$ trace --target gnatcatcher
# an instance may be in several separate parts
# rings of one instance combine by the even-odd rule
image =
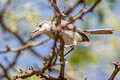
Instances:
[[[101,29],[87,30],[82,30],[79,28],[72,24],[68,24],[68,22],[63,20],[62,19],[61,24],[62,30],[60,34],[63,36],[61,36],[64,41],[65,45],[65,47],[70,47],[76,45],[78,44],[76,43],[83,42],[90,42],[90,40],[88,36],[90,34],[112,34],[113,32],[113,30],[111,29]],[[39,35],[44,34],[51,38],[51,39],[55,40],[55,37],[57,37],[53,35],[57,33],[57,30],[56,21],[41,21],[43,22],[39,22],[34,30],[32,31],[31,38],[33,38]],[[59,42],[60,42],[59,38],[58,41]]]

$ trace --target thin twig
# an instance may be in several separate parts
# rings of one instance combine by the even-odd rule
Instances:
[[[68,9],[65,11],[65,15],[69,15],[74,9],[80,5],[80,3],[81,3],[85,4],[85,0],[80,0],[76,1],[74,5],[73,5]]]
[[[108,80],[114,80],[115,76],[117,75],[120,70],[120,61],[118,62],[113,62],[111,63],[115,65],[115,69]]]
[[[78,19],[81,19],[82,20],[84,15],[88,13],[93,11],[96,6],[102,1],[100,0],[96,0],[96,2],[88,9],[84,8],[81,10],[81,14],[80,15],[71,17],[72,18],[69,23],[69,24],[72,23]]]
[[[60,62],[63,62],[63,64],[61,64],[60,72],[59,77],[60,78],[63,80],[67,80],[64,78],[64,74],[65,68],[64,70],[65,66],[64,55],[64,41],[61,37],[60,42]]]
[[[11,0],[8,0],[5,5],[3,9],[1,10],[0,15],[0,23],[2,28],[6,31],[15,36],[16,39],[23,45],[25,45],[25,43],[23,39],[21,37],[17,32],[13,32],[9,27],[11,26],[7,26],[4,22],[4,17],[6,11],[7,11],[9,4],[10,6]],[[41,58],[41,55],[37,52],[31,48],[28,48],[33,54],[39,58]],[[4,51],[3,50],[3,52],[4,52]]]
[[[30,41],[26,44],[19,48],[10,48],[8,45],[7,48],[8,49],[2,50],[0,52],[1,53],[14,52],[18,52],[24,50],[24,49],[28,49],[29,47],[33,47],[44,44],[46,42],[51,39],[47,39],[42,41],[41,41],[37,43],[32,41]]]

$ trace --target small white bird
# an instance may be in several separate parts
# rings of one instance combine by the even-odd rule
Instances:
[[[76,43],[83,42],[90,42],[90,39],[88,37],[89,34],[112,34],[113,32],[113,30],[111,29],[100,29],[88,30],[84,30],[84,31],[72,24],[68,24],[68,22],[63,20],[62,19],[61,24],[62,29],[61,33],[58,33],[62,35],[61,36],[65,43],[65,47],[68,47],[73,46],[78,44]],[[51,39],[55,40],[55,37],[57,37],[53,35],[57,33],[56,21],[50,22],[52,21],[41,21],[43,22],[39,22],[36,27],[33,31],[31,35],[31,38],[33,38],[42,34],[44,34],[51,38]],[[60,39],[58,39],[58,42],[60,42]]]

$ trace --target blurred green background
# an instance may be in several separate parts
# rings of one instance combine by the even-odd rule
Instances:
[[[66,67],[66,72],[71,78],[75,78],[75,80],[81,80],[84,76],[85,75],[87,76],[88,80],[107,80],[108,78],[111,74],[114,69],[114,67],[111,62],[116,61],[120,61],[120,33],[120,0],[102,0],[102,1],[95,9],[92,13],[89,13],[84,16],[84,20],[83,21],[79,20],[75,22],[75,25],[85,30],[88,29],[101,29],[106,28],[115,29],[114,34],[110,35],[90,35],[91,44],[88,45],[86,44],[81,43],[77,45],[75,50],[66,57],[68,61],[68,63]],[[30,33],[35,27],[38,22],[44,20],[51,20],[54,16],[54,10],[51,6],[48,0],[12,0],[11,4],[9,6],[8,10],[5,14],[4,19],[5,19],[5,23],[10,26],[9,29],[10,29],[14,32],[18,33],[26,42],[29,40]],[[26,69],[32,65],[37,68],[42,66],[42,61],[41,59],[37,59],[37,57],[32,54],[27,50],[25,50],[19,59],[16,66],[14,67],[17,69],[22,68]],[[14,36],[6,32],[0,26],[0,50],[5,49],[6,45],[8,45],[14,48],[16,48],[21,46]],[[33,48],[41,54],[46,55],[51,51],[50,47],[52,46],[54,40],[50,40],[50,41],[40,46],[36,47]],[[74,4],[76,0],[58,0],[60,10],[66,10],[70,5]],[[12,52],[8,52],[10,53],[0,55],[0,60],[3,64],[7,66],[7,64],[3,58],[7,57],[9,61],[12,61],[14,55]],[[79,5],[70,15],[76,14],[81,9],[83,5]],[[93,4],[95,0],[86,0],[87,9],[88,8]],[[6,0],[0,0],[0,11],[4,6],[6,2]],[[44,40],[48,37],[44,35],[38,39],[35,41]],[[116,76],[116,80],[120,80],[120,73]],[[37,80],[35,76],[31,78],[27,80]],[[18,73],[11,70],[10,73],[14,73],[15,74]]]

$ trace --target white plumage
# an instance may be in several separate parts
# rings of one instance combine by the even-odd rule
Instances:
[[[64,41],[65,42],[65,46],[68,46],[75,45],[79,42],[89,42],[89,39],[86,33],[79,28],[73,25],[74,24],[69,24],[67,25],[68,22],[67,21],[63,21],[62,19],[61,23],[62,31],[63,32],[59,33]],[[36,27],[34,31],[31,33],[33,33],[32,38],[38,35],[43,34],[47,35],[49,37],[54,40],[55,40],[55,38],[54,34],[58,33],[57,32],[56,21],[50,22],[52,21],[41,21],[43,22],[39,22]],[[60,42],[59,38],[58,41],[59,42]]]

